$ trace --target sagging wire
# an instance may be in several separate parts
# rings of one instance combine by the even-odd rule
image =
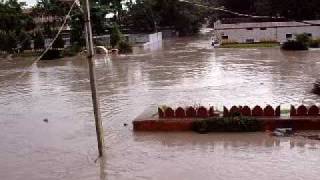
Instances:
[[[78,0],[74,0],[74,1],[69,10],[67,14],[65,15],[64,20],[58,31],[51,42],[50,42],[48,46],[41,54],[41,55],[36,58],[35,59],[31,64],[30,67],[33,67],[36,63],[40,61],[45,54],[52,48],[52,46],[54,43],[58,38],[66,24],[75,5],[78,5]],[[27,72],[28,71],[24,70],[25,71],[16,78],[19,79],[25,76]]]
[[[245,14],[241,13],[226,9],[222,7],[212,7],[205,5],[203,5],[198,3],[192,2],[185,0],[178,0],[181,2],[192,4],[196,6],[203,7],[208,9],[217,10],[215,11],[220,11],[235,15],[239,16],[255,18],[266,18],[277,19],[281,19],[282,17],[266,16],[258,16],[249,14]]]
[[[71,12],[76,4],[76,1],[78,0],[75,0],[69,10],[66,16],[65,17],[63,22],[57,33],[54,38],[49,44],[49,45],[45,50],[33,63],[34,64],[36,64],[48,51],[49,50],[53,47],[52,46],[57,39],[61,33],[63,29],[64,28],[67,21],[70,16]]]

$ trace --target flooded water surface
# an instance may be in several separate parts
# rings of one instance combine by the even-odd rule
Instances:
[[[97,148],[86,59],[84,57],[68,58],[56,61],[42,61],[30,68],[31,59],[1,59],[0,78],[0,179],[9,180],[29,179],[36,180],[67,179],[71,180],[82,179],[90,180],[111,179],[153,179],[157,180],[170,179],[180,179],[195,180],[199,179],[236,180],[259,179],[263,180],[278,179],[285,180],[318,179],[320,175],[320,142],[298,138],[275,138],[262,133],[234,134],[215,134],[201,135],[193,133],[133,133],[132,128],[132,120],[147,108],[165,104],[174,106],[181,105],[209,104],[217,107],[239,105],[316,104],[320,102],[320,98],[310,92],[313,84],[320,74],[320,51],[314,50],[299,52],[283,52],[277,48],[265,49],[212,49],[207,37],[198,37],[165,41],[160,49],[140,51],[132,55],[105,58],[101,56],[96,58],[96,64],[105,137],[106,159],[97,160]],[[21,73],[26,74],[20,78]]]

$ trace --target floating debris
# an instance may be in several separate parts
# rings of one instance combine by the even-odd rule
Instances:
[[[291,128],[278,128],[274,130],[271,134],[272,135],[278,137],[288,137],[294,135],[293,129]]]

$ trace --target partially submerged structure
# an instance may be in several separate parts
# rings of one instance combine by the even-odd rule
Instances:
[[[276,42],[283,43],[289,40],[293,40],[296,34],[307,33],[311,38],[315,39],[320,38],[320,20],[314,20],[310,21],[304,21],[298,22],[294,21],[284,22],[258,22],[242,23],[224,24],[218,21],[214,24],[215,34],[217,36],[221,39],[222,43],[248,43],[271,42]]]
[[[202,106],[197,108],[191,107],[184,108],[180,107],[174,109],[170,107],[163,108],[159,108],[157,113],[150,110],[147,111],[138,117],[133,121],[133,131],[165,131],[169,132],[174,131],[192,131],[195,127],[199,123],[207,127],[210,123],[214,126],[219,126],[218,130],[214,128],[211,129],[219,131],[229,130],[229,125],[233,126],[231,131],[240,127],[240,131],[242,125],[250,125],[250,126],[259,124],[259,127],[252,129],[256,131],[272,131],[278,128],[290,128],[295,131],[300,130],[320,130],[320,108],[315,105],[309,107],[302,105],[298,107],[291,106],[290,113],[281,113],[281,106],[273,107],[269,105],[265,107],[256,106],[252,108],[248,106],[233,106],[228,109],[225,106],[223,112],[216,111],[213,107],[207,108]],[[220,126],[223,122],[224,124],[223,128]],[[234,125],[239,126],[233,129]],[[236,123],[230,123],[230,120]],[[248,120],[244,121],[243,122],[243,118]],[[226,123],[222,120],[225,119]]]

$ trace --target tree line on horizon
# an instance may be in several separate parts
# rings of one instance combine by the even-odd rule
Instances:
[[[231,10],[254,15],[267,16],[274,16],[283,17],[289,20],[303,20],[320,19],[320,0],[207,0],[207,2],[216,4],[220,6],[224,6],[226,8]]]
[[[320,0],[310,0],[306,1],[302,0],[235,0],[187,0],[190,2],[183,2],[176,0],[91,0],[91,13],[93,33],[96,35],[110,34],[114,27],[118,27],[122,32],[147,33],[160,31],[163,29],[169,29],[176,30],[182,36],[196,34],[207,19],[215,20],[223,18],[230,18],[238,16],[222,12],[218,12],[211,9],[195,5],[195,3],[204,5],[208,7],[222,7],[226,9],[241,13],[265,16],[274,16],[283,17],[290,20],[320,19]],[[25,48],[32,38],[36,47],[41,47],[45,38],[51,38],[57,33],[57,27],[61,25],[63,18],[70,7],[57,0],[39,0],[35,6],[31,8],[31,13],[25,14],[26,4],[17,0],[0,0],[0,42],[0,51],[11,52],[18,48]],[[72,12],[68,23],[71,28],[71,43],[84,46],[83,26],[84,22],[83,15],[79,8],[75,8]],[[34,22],[34,17],[48,16],[60,17],[52,21],[44,22],[40,25]],[[113,18],[105,19],[106,15],[111,13],[115,14]]]

